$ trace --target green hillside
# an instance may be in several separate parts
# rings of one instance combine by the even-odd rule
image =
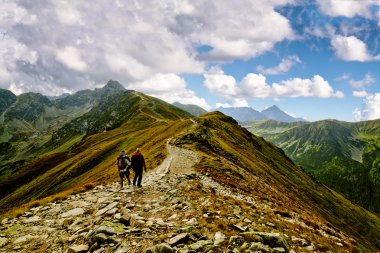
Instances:
[[[162,101],[133,91],[125,91],[121,93],[110,95],[87,113],[67,124],[53,134],[52,139],[43,146],[35,150],[34,154],[38,159],[24,160],[13,163],[8,163],[1,168],[0,187],[0,208],[8,208],[80,185],[91,183],[107,181],[114,177],[114,161],[121,149],[131,152],[137,147],[141,147],[148,158],[147,162],[149,166],[156,166],[162,159],[164,154],[160,152],[165,149],[165,140],[173,134],[171,127],[178,131],[185,125],[190,123],[182,120],[191,117],[188,113]],[[171,122],[178,122],[172,126]]]
[[[204,109],[196,105],[190,104],[184,104],[177,102],[176,101],[173,105],[183,110],[188,112],[192,115],[197,117],[209,113]]]
[[[298,164],[302,166],[310,173],[323,183],[336,190],[342,193],[351,200],[374,212],[380,213],[380,202],[378,200],[380,196],[379,172],[380,150],[380,120],[354,123],[343,122],[332,120],[325,120],[312,123],[304,123],[299,125],[285,124],[281,123],[275,127],[276,123],[273,122],[253,125],[250,129],[253,133],[259,134],[277,145]],[[272,130],[277,128],[277,132]]]

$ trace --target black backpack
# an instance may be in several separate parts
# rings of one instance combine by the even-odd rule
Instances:
[[[126,166],[125,158],[123,156],[119,156],[118,159],[117,165],[119,169],[120,171],[120,169],[124,169]]]

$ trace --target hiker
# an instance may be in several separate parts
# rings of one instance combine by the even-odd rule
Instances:
[[[137,182],[137,187],[142,187],[141,183],[142,181],[143,167],[146,172],[146,167],[144,158],[142,154],[141,153],[139,147],[138,149],[137,147],[136,152],[134,152],[131,158],[131,165],[133,170],[135,174],[133,181],[133,185],[135,186]]]
[[[116,164],[118,167],[120,179],[121,187],[123,187],[124,175],[128,181],[129,186],[131,184],[130,179],[130,171],[129,171],[131,163],[130,159],[126,154],[124,150],[122,150],[116,161]]]

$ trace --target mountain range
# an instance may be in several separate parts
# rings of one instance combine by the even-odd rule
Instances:
[[[303,241],[292,240],[293,236],[302,237],[312,242],[311,248],[320,251],[363,251],[372,252],[380,249],[380,218],[359,206],[355,205],[339,194],[317,181],[285,155],[284,151],[262,138],[258,137],[239,125],[237,121],[219,112],[213,112],[197,117],[177,107],[160,100],[135,91],[126,90],[118,82],[110,81],[101,89],[81,91],[65,97],[50,99],[40,94],[30,93],[15,96],[5,90],[0,92],[1,122],[0,210],[2,216],[25,215],[25,209],[64,199],[69,194],[118,181],[115,160],[122,149],[131,154],[138,146],[143,151],[148,169],[153,170],[169,156],[167,143],[195,153],[199,158],[193,160],[193,167],[198,176],[189,176],[187,180],[192,183],[191,187],[179,181],[177,186],[189,196],[200,194],[204,203],[198,217],[187,217],[187,219],[227,215],[225,219],[210,221],[216,225],[199,227],[206,235],[221,232],[232,237],[249,229],[262,232],[274,231],[289,234],[288,240],[291,248],[298,249]],[[236,209],[223,213],[214,208],[218,197],[215,197],[214,181],[241,195],[238,207],[251,214],[248,219],[243,217],[241,212]],[[376,124],[362,125],[368,139],[379,133]],[[237,218],[250,221],[248,228],[228,223]],[[172,199],[175,210],[186,210],[186,204]],[[202,181],[197,181],[200,176],[210,183],[210,193],[205,193]],[[339,239],[341,233],[353,238],[346,241]],[[143,206],[145,214],[150,212],[147,201]],[[265,206],[265,213],[255,211],[259,206]],[[10,232],[0,225],[0,235]],[[92,217],[95,223],[99,222],[95,212]],[[302,222],[295,223],[296,217],[302,217]],[[183,168],[178,160],[178,173]],[[255,202],[243,202],[255,197]],[[99,194],[104,186],[95,189]],[[168,190],[171,196],[176,191]],[[226,209],[230,204],[223,204]]]
[[[207,111],[201,107],[196,105],[190,104],[183,104],[178,102],[174,102],[173,105],[183,110],[188,112],[192,115],[197,117],[208,113],[208,111]]]
[[[284,150],[287,155],[294,161],[314,176],[320,181],[333,189],[342,193],[349,199],[376,213],[380,213],[380,203],[378,200],[380,196],[380,120],[352,123],[333,120],[325,120],[311,123],[304,122],[288,123],[281,123],[274,121],[253,122],[247,126],[250,131],[263,137],[271,141]]]
[[[274,105],[260,112],[250,107],[230,107],[228,108],[224,107],[220,107],[216,109],[227,115],[232,117],[236,120],[240,122],[254,121],[267,120],[269,119],[274,120],[281,122],[289,122],[306,121],[301,118],[296,118],[291,116],[283,111],[279,108]]]

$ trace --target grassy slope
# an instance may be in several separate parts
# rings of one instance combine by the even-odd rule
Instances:
[[[299,126],[288,125],[289,129],[286,130],[286,125],[276,125],[284,131],[272,131],[276,126],[268,123],[257,125],[251,131],[261,135],[272,141],[281,148],[298,164],[302,165],[307,171],[311,173],[320,181],[337,191],[341,192],[349,199],[361,205],[369,210],[380,213],[380,203],[378,199],[380,196],[380,179],[379,175],[380,167],[380,121],[378,120],[355,123],[342,122],[331,120],[326,120],[322,121],[310,123]]]
[[[123,148],[130,154],[136,147],[141,147],[146,157],[148,167],[152,168],[158,165],[165,156],[165,140],[191,123],[190,119],[185,121],[189,114],[162,101],[137,93],[137,99],[136,106],[129,108],[132,110],[126,121],[118,128],[110,131],[89,135],[83,137],[83,133],[78,133],[65,140],[62,144],[71,141],[75,145],[63,147],[59,146],[52,150],[46,149],[44,154],[38,159],[21,165],[16,172],[0,184],[1,199],[0,206],[3,211],[18,205],[66,190],[92,183],[109,182],[117,179],[117,169],[114,164],[117,156]],[[75,144],[74,140],[79,140]]]
[[[198,165],[199,169],[210,174],[215,179],[236,188],[243,189],[248,192],[263,199],[271,199],[284,209],[316,213],[335,227],[347,232],[357,238],[360,243],[373,250],[380,250],[380,221],[379,217],[352,203],[339,194],[331,190],[313,179],[286,157],[282,150],[261,138],[257,137],[238,125],[233,120],[218,113],[212,113],[198,119],[198,125],[181,137],[177,142],[183,145],[189,145],[202,154],[202,162]]]

